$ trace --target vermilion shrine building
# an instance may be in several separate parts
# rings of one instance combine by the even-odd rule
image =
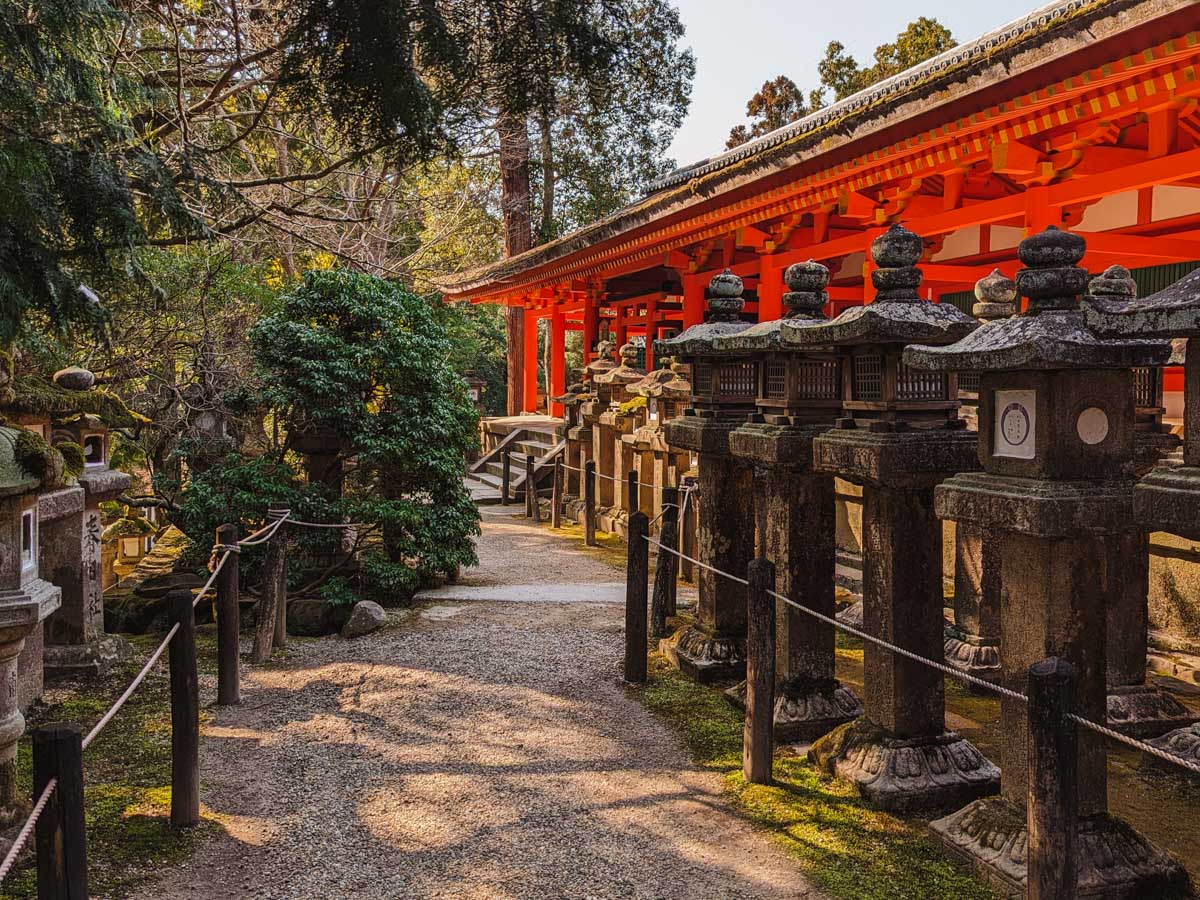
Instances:
[[[647,197],[561,239],[459,277],[446,285],[449,300],[501,303],[526,310],[525,346],[509,349],[523,356],[523,411],[537,410],[537,319],[549,318],[552,344],[549,398],[564,393],[566,331],[582,331],[586,363],[605,330],[619,345],[634,334],[660,338],[704,320],[704,288],[715,273],[728,266],[747,283],[745,312],[761,321],[781,317],[782,270],[809,257],[832,269],[830,315],[872,299],[867,247],[890,223],[899,222],[927,239],[923,288],[932,299],[969,305],[973,284],[997,266],[1010,277],[1019,266],[1014,249],[1025,234],[1054,225],[1086,235],[1088,254],[1082,264],[1097,273],[1114,262],[1133,267],[1142,293],[1154,291],[1200,265],[1200,5],[1192,0],[1073,0],[1055,3],[743,146],[675,171],[655,184]],[[1183,381],[1178,371],[1168,370],[1165,384],[1167,415],[1178,415]]]

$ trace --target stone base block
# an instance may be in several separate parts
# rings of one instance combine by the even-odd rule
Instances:
[[[714,635],[697,624],[683,626],[669,637],[660,641],[659,650],[669,662],[695,681],[704,684],[737,680],[745,677],[745,652],[744,639],[740,637]]]
[[[857,629],[862,631],[864,622],[863,601],[859,600],[836,614],[835,618],[843,624]]]
[[[820,682],[796,679],[782,687],[776,698],[774,712],[774,736],[778,742],[808,742],[816,740],[839,726],[852,721],[863,715],[863,704],[854,692],[835,679]],[[742,681],[725,691],[726,698],[739,709],[745,709],[746,682]]]
[[[1110,728],[1130,736],[1140,738],[1157,737],[1173,730],[1194,724],[1200,719],[1179,702],[1174,696],[1162,689],[1145,684],[1110,688],[1107,697],[1107,722]]]
[[[968,741],[949,731],[934,736],[905,739],[895,739],[864,717],[830,732],[809,750],[808,759],[819,768],[855,785],[863,797],[879,808],[902,813],[925,810],[954,808],[972,800],[995,793],[999,790],[1000,770]]]
[[[1177,756],[1189,763],[1200,765],[1200,724],[1194,724],[1168,732],[1161,736],[1148,741],[1152,746]],[[1148,754],[1143,754],[1143,766],[1193,779],[1200,780],[1200,776]]]
[[[44,652],[44,667],[46,676],[51,678],[70,676],[98,677],[104,674],[120,662],[132,658],[134,650],[128,640],[119,635],[106,635],[88,644],[46,645]]]
[[[1185,869],[1174,857],[1158,848],[1121,820],[1105,815],[1085,817],[1079,824],[1078,859],[1078,896],[1082,898],[1135,898],[1189,896],[1189,880]],[[1008,896],[1025,897],[1027,880],[1026,860],[1028,839],[1025,809],[998,797],[979,800],[948,816],[930,823],[930,830],[949,852],[961,858],[983,878]]]
[[[944,656],[947,664],[969,675],[992,682],[998,682],[1001,676],[1000,659],[1000,649],[998,643],[980,640],[962,634],[953,629],[947,629],[944,644]]]

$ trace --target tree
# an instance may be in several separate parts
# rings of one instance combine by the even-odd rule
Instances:
[[[753,120],[750,126],[738,125],[731,130],[726,146],[730,149],[789,124],[807,114],[808,110],[801,91],[790,78],[782,75],[765,82],[757,93],[747,102],[746,115]]]
[[[835,100],[840,100],[924,61],[954,46],[955,42],[950,31],[933,18],[921,17],[904,28],[894,43],[886,43],[877,47],[874,54],[875,64],[864,68],[847,54],[844,45],[836,41],[829,43],[825,56],[817,66],[822,84],[813,97],[821,99],[814,106],[822,105],[825,90],[832,90]]]
[[[341,270],[306,273],[300,285],[284,296],[278,310],[260,320],[250,331],[263,404],[282,419],[288,433],[280,457],[316,435],[336,445],[345,479],[341,497],[331,496],[326,486],[309,483],[310,490],[325,494],[346,520],[365,524],[356,537],[365,550],[362,567],[367,591],[386,598],[413,589],[436,574],[450,574],[476,561],[472,536],[478,533],[478,513],[462,481],[463,460],[475,441],[477,415],[464,383],[448,362],[453,347],[429,302],[397,285],[367,275]]]

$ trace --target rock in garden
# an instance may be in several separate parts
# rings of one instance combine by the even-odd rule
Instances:
[[[60,370],[54,373],[53,380],[56,385],[65,389],[82,391],[89,390],[95,383],[95,375],[87,369],[75,366],[71,366]]]
[[[341,632],[343,637],[350,638],[365,635],[383,626],[386,620],[386,613],[380,605],[372,601],[363,600],[357,603]]]

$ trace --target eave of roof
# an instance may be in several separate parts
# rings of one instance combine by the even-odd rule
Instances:
[[[502,285],[533,269],[567,257],[650,224],[691,205],[828,152],[828,137],[849,133],[876,114],[919,99],[920,94],[956,84],[966,84],[990,67],[1003,66],[1005,78],[1042,66],[1047,60],[1037,55],[1022,64],[1012,65],[1013,58],[1032,43],[1056,31],[1093,29],[1103,19],[1113,20],[1102,37],[1109,38],[1193,4],[1195,0],[1058,0],[972,42],[958,46],[860,92],[733,150],[676,170],[653,184],[651,194],[574,232],[513,257],[443,278],[437,286],[452,296],[473,295],[493,285]],[[960,101],[964,94],[956,94],[933,106]],[[1082,43],[1093,44],[1098,37],[1089,33]]]

